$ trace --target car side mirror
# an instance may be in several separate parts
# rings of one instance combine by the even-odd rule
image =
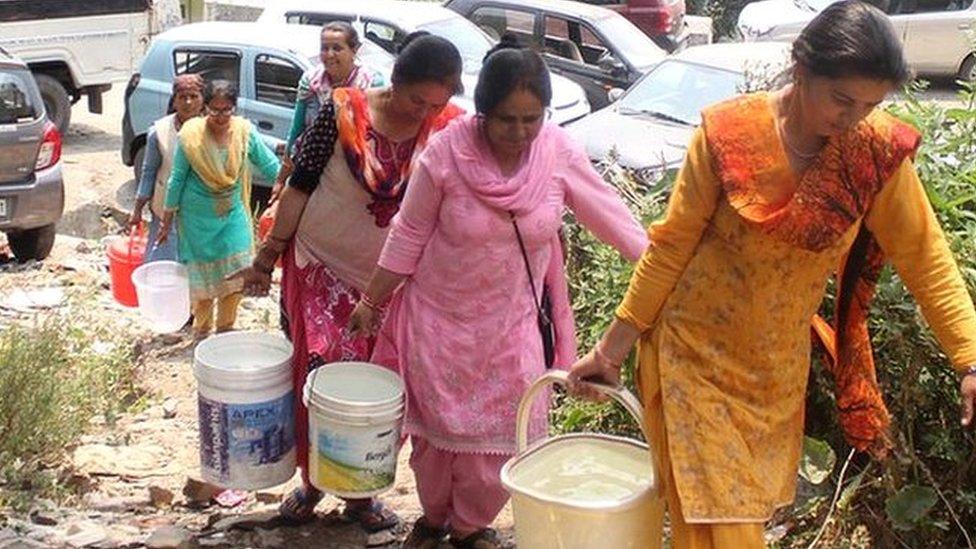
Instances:
[[[608,98],[611,103],[615,102],[623,96],[626,90],[619,88],[613,88],[608,91]]]
[[[599,60],[598,65],[604,71],[615,77],[622,77],[626,75],[627,71],[626,67],[622,62],[611,56],[607,56]]]

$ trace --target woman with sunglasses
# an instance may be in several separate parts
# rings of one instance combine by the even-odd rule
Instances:
[[[228,81],[218,80],[207,84],[204,94],[206,116],[186,121],[181,128],[166,195],[164,218],[156,245],[165,244],[174,220],[178,223],[180,261],[188,267],[193,314],[193,333],[196,338],[206,337],[214,327],[214,303],[216,299],[216,331],[221,332],[233,329],[242,295],[241,280],[227,278],[229,274],[249,265],[253,258],[252,224],[250,212],[252,165],[267,179],[274,179],[279,172],[279,161],[247,120],[234,115],[238,93],[236,87]]]

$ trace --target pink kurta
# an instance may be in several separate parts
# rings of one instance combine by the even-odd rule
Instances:
[[[406,434],[422,437],[436,447],[454,452],[514,454],[515,418],[519,400],[531,382],[544,373],[543,352],[529,280],[509,213],[514,211],[538,286],[544,273],[551,290],[557,337],[556,368],[567,368],[576,358],[575,336],[558,235],[564,210],[568,207],[585,227],[635,261],[648,244],[645,232],[615,192],[591,166],[584,152],[558,126],[546,125],[535,140],[526,161],[511,178],[502,176],[484,141],[474,116],[457,120],[433,139],[415,167],[406,195],[379,260],[380,267],[409,277],[391,303],[374,352],[374,361],[399,369],[407,385]],[[536,430],[546,421],[541,413],[537,415]]]

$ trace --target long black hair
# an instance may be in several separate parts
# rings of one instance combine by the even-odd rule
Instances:
[[[848,77],[863,77],[892,82],[899,86],[905,83],[911,75],[906,63],[901,43],[893,26],[888,18],[882,11],[868,3],[858,0],[843,0],[830,5],[816,16],[803,30],[798,38],[794,41],[792,55],[794,62],[814,75],[833,78]]]

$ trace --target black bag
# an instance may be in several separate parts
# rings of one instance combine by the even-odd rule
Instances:
[[[542,294],[540,298],[537,293],[536,287],[524,244],[514,213],[509,212],[528,276],[533,300],[537,314],[537,322],[542,341],[546,369],[553,368],[555,357],[555,330],[552,320],[552,305],[549,287],[543,281]]]

